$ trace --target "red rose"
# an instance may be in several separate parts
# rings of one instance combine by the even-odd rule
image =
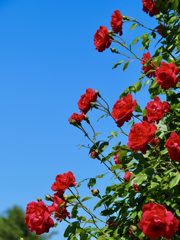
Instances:
[[[70,213],[68,211],[67,213],[66,206],[66,202],[64,201],[55,194],[54,194],[53,198],[52,196],[53,202],[52,206],[48,207],[49,211],[52,213],[54,213],[54,217],[59,221],[61,222],[63,220],[67,217],[71,218],[70,217]]]
[[[140,63],[144,66],[140,69],[144,70],[144,74],[146,74],[146,76],[150,78],[155,76],[155,72],[153,72],[147,73],[151,70],[155,70],[155,68],[153,66],[155,65],[154,61],[152,64],[151,60],[149,64],[151,66],[146,66],[145,68],[144,64],[151,58],[150,53],[151,52],[146,52],[148,53],[144,53],[142,59],[143,61]]]
[[[87,90],[86,88],[86,93],[82,95],[79,101],[78,102],[78,106],[81,111],[85,114],[91,109],[91,105],[90,104],[91,102],[95,102],[97,99],[97,95],[93,89],[89,88]]]
[[[117,100],[117,101],[114,105],[112,111],[112,116],[116,121],[117,126],[120,127],[124,124],[125,120],[127,123],[131,118],[133,114],[132,113],[134,110],[136,106],[136,100],[132,101],[132,96],[131,94],[127,94],[129,95],[123,97],[123,99]]]
[[[126,172],[124,178],[125,181],[129,182],[130,180],[130,178],[133,173],[131,172]]]
[[[133,187],[135,191],[140,191],[140,190],[137,184],[133,184]]]
[[[148,123],[149,122],[155,122],[155,120],[158,124],[159,122],[159,120],[164,117],[165,113],[166,113],[170,110],[169,105],[169,103],[165,101],[163,102],[162,103],[159,97],[155,97],[154,100],[155,101],[151,101],[147,103],[146,107],[145,107],[147,111],[146,115]]]
[[[151,239],[156,239],[161,237],[161,236],[167,239],[168,239],[172,238],[175,232],[178,228],[179,223],[177,219],[178,218],[175,218],[171,212],[166,210],[166,208],[162,205],[157,205],[153,203],[148,203],[150,204],[145,204],[143,207],[143,217],[140,221],[139,223],[139,227],[143,232],[145,236]]]
[[[152,0],[142,0],[143,6],[143,11],[147,13],[149,12],[149,16],[152,17],[157,14],[158,14],[158,10],[156,6],[154,1]]]
[[[172,131],[170,136],[167,140],[165,144],[165,147],[166,145],[168,151],[169,157],[173,160],[180,162],[180,135],[176,134],[178,133],[173,132]]]
[[[73,122],[74,121],[70,121],[73,120],[75,121],[75,123],[79,124],[83,119],[84,121],[84,113],[80,114],[74,113],[73,114],[69,119],[69,120],[68,120],[71,125]]]
[[[117,10],[113,12],[115,13],[113,15],[112,13],[111,19],[112,19],[110,23],[113,31],[115,33],[119,33],[120,37],[122,34],[122,23],[123,25],[122,20],[122,16],[119,10]]]
[[[51,188],[53,191],[57,191],[61,190],[65,191],[66,189],[70,187],[74,187],[76,185],[75,178],[72,172],[70,170],[68,173],[60,174],[56,176],[56,182],[54,182]]]
[[[157,84],[161,85],[161,88],[165,90],[169,89],[171,87],[175,87],[179,81],[179,78],[176,77],[177,74],[179,74],[179,69],[175,66],[174,62],[169,64],[164,62],[161,62],[161,66],[156,68],[156,72],[155,77],[156,75],[156,80]]]
[[[131,128],[128,139],[129,141],[127,144],[130,149],[134,150],[134,152],[136,152],[140,150],[144,155],[146,152],[145,148],[148,143],[151,142],[154,137],[155,133],[157,129],[157,127],[152,122],[151,124],[145,121],[141,122],[143,123],[137,123]]]
[[[55,226],[52,218],[50,217],[50,213],[48,209],[44,204],[44,202],[40,201],[38,202],[31,202],[27,204],[25,219],[26,224],[32,232],[35,231],[37,235],[39,235],[43,233],[48,233],[50,228]]]
[[[108,29],[106,27],[102,26],[100,26],[100,27],[96,32],[94,36],[94,44],[96,48],[96,50],[99,50],[97,51],[102,52],[111,45],[111,40],[108,35]]]

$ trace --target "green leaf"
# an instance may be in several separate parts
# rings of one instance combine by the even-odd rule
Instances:
[[[93,198],[91,197],[86,197],[82,199],[81,202],[82,202],[86,201]]]
[[[129,62],[126,62],[123,67],[123,71],[125,71],[129,64]]]
[[[111,134],[115,137],[117,137],[117,133],[115,132],[110,132],[110,134]]]
[[[119,65],[120,65],[125,61],[123,60],[115,64],[113,68],[112,69],[118,68],[116,67]]]
[[[117,164],[112,166],[111,165],[111,170],[114,171],[118,169],[121,169],[119,168],[123,166],[121,164]]]
[[[96,178],[90,178],[90,179],[87,185],[89,188],[93,187],[96,183]]]
[[[72,209],[71,214],[71,218],[76,218],[78,213],[77,208],[78,210],[78,204],[76,204]]]
[[[141,36],[136,38],[135,38],[130,45],[130,47],[138,42],[141,38]]]
[[[168,22],[168,24],[172,23],[176,21],[178,17],[179,16],[176,15],[172,16]]]
[[[170,181],[169,186],[171,188],[172,188],[177,185],[180,180],[180,175],[177,171],[177,175]]]
[[[140,173],[136,175],[136,179],[135,180],[136,184],[140,185],[141,184],[147,179],[147,174],[143,173]]]
[[[140,90],[142,86],[142,85],[141,81],[140,81],[136,82],[136,83],[131,86],[134,86],[135,88],[136,89],[132,92],[136,92],[135,93],[139,91],[140,91]]]
[[[134,110],[136,112],[142,112],[142,111],[139,105],[137,104]]]
[[[108,146],[109,144],[110,143],[106,141],[106,142],[101,143],[98,149],[100,153],[103,152]]]
[[[130,29],[131,30],[135,29],[138,24],[134,23],[134,25],[133,23]]]

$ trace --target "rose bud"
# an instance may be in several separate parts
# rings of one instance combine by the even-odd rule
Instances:
[[[91,192],[93,196],[98,196],[99,194],[99,190],[97,189],[92,189]]]

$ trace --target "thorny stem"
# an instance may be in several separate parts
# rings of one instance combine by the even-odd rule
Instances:
[[[143,60],[141,59],[134,53],[124,44],[116,40],[112,40],[112,41],[117,43],[124,47],[130,52],[132,53],[130,54],[132,54],[138,59],[141,61]]]
[[[121,127],[120,126],[121,132],[127,136],[129,135],[127,134],[123,131]]]
[[[99,230],[101,232],[106,236],[106,234],[100,229],[96,223],[94,218],[95,218],[102,222],[106,224],[106,222],[102,220],[97,217],[92,213],[91,214],[90,210],[85,207],[78,198],[76,198],[80,205],[84,210],[85,211],[90,215],[92,219],[94,224]],[[71,193],[76,197],[74,193],[72,192],[70,188],[68,188]]]
[[[113,172],[114,174],[119,180],[120,181],[122,182],[122,179],[117,175],[115,171],[112,171],[108,165],[104,162],[101,160],[100,159],[101,163],[102,163],[107,167],[109,171]],[[96,143],[93,143],[95,142],[91,139],[83,128],[84,127],[79,128],[85,133],[85,135],[96,147],[98,150],[98,145],[97,147]],[[110,162],[112,161],[109,161],[107,158],[107,160],[111,165],[112,166],[114,165]],[[101,153],[100,153],[103,158],[105,158],[105,156]],[[127,133],[126,135],[128,136]]]
[[[176,167],[170,162],[166,162],[168,163],[175,169],[176,169],[177,172],[180,173]]]
[[[132,17],[127,17],[133,19],[127,22],[135,22],[142,26],[143,27],[153,32],[157,32],[155,30],[145,26],[139,22],[134,18]]]
[[[89,121],[89,124],[93,131],[94,137],[94,143],[96,139],[95,134],[96,134],[94,129],[92,125],[90,123]]]
[[[173,58],[175,61],[176,59],[172,54],[167,48],[166,46],[166,49],[163,45],[164,50],[168,52]]]

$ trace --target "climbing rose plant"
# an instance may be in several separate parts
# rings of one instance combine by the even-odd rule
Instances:
[[[33,201],[27,204],[25,221],[30,230],[39,235],[48,231],[64,220],[68,224],[64,234],[64,238],[85,240],[90,239],[102,240],[106,239],[113,240],[139,239],[143,240],[152,239],[180,239],[179,223],[180,219],[180,182],[180,85],[179,80],[180,58],[180,5],[178,0],[142,0],[142,10],[157,20],[157,25],[152,29],[144,25],[134,18],[123,16],[120,10],[115,10],[109,18],[110,29],[101,25],[94,35],[94,44],[97,51],[102,52],[109,48],[113,54],[117,54],[122,59],[114,65],[113,69],[124,63],[123,72],[132,61],[139,61],[139,80],[123,91],[111,108],[99,91],[87,86],[86,92],[77,98],[79,113],[73,113],[68,120],[70,124],[80,130],[89,141],[90,145],[86,146],[89,150],[89,156],[103,165],[109,172],[76,183],[75,177],[71,171],[57,175],[51,189],[55,193],[51,195],[46,195],[45,199],[49,204],[38,198],[37,203]],[[105,121],[104,116],[109,117],[117,130],[104,140],[98,140],[99,133],[96,132],[88,116],[90,110],[96,117],[96,111],[104,111],[100,121]],[[133,40],[129,46],[124,42],[122,29],[124,24],[131,24],[130,30],[134,30],[138,26],[144,28],[145,34]],[[98,179],[103,177],[107,174],[111,174],[114,179],[113,183],[106,187],[105,193],[93,188],[98,186]],[[142,85],[146,88],[152,100],[147,102],[143,111],[136,95],[141,94]],[[86,180],[91,196],[82,199],[78,190],[81,184],[85,184]],[[93,198],[97,200],[93,210],[90,210],[86,202]],[[142,46],[137,55],[133,50],[137,42],[141,42]],[[121,139],[121,133],[126,137],[126,143],[124,144],[117,140]],[[149,47],[154,41],[155,50],[150,52]],[[92,134],[87,133],[86,126],[92,128]],[[116,145],[109,144],[115,137]],[[130,130],[127,131],[126,125],[130,125]],[[95,209],[99,208],[98,215]]]

